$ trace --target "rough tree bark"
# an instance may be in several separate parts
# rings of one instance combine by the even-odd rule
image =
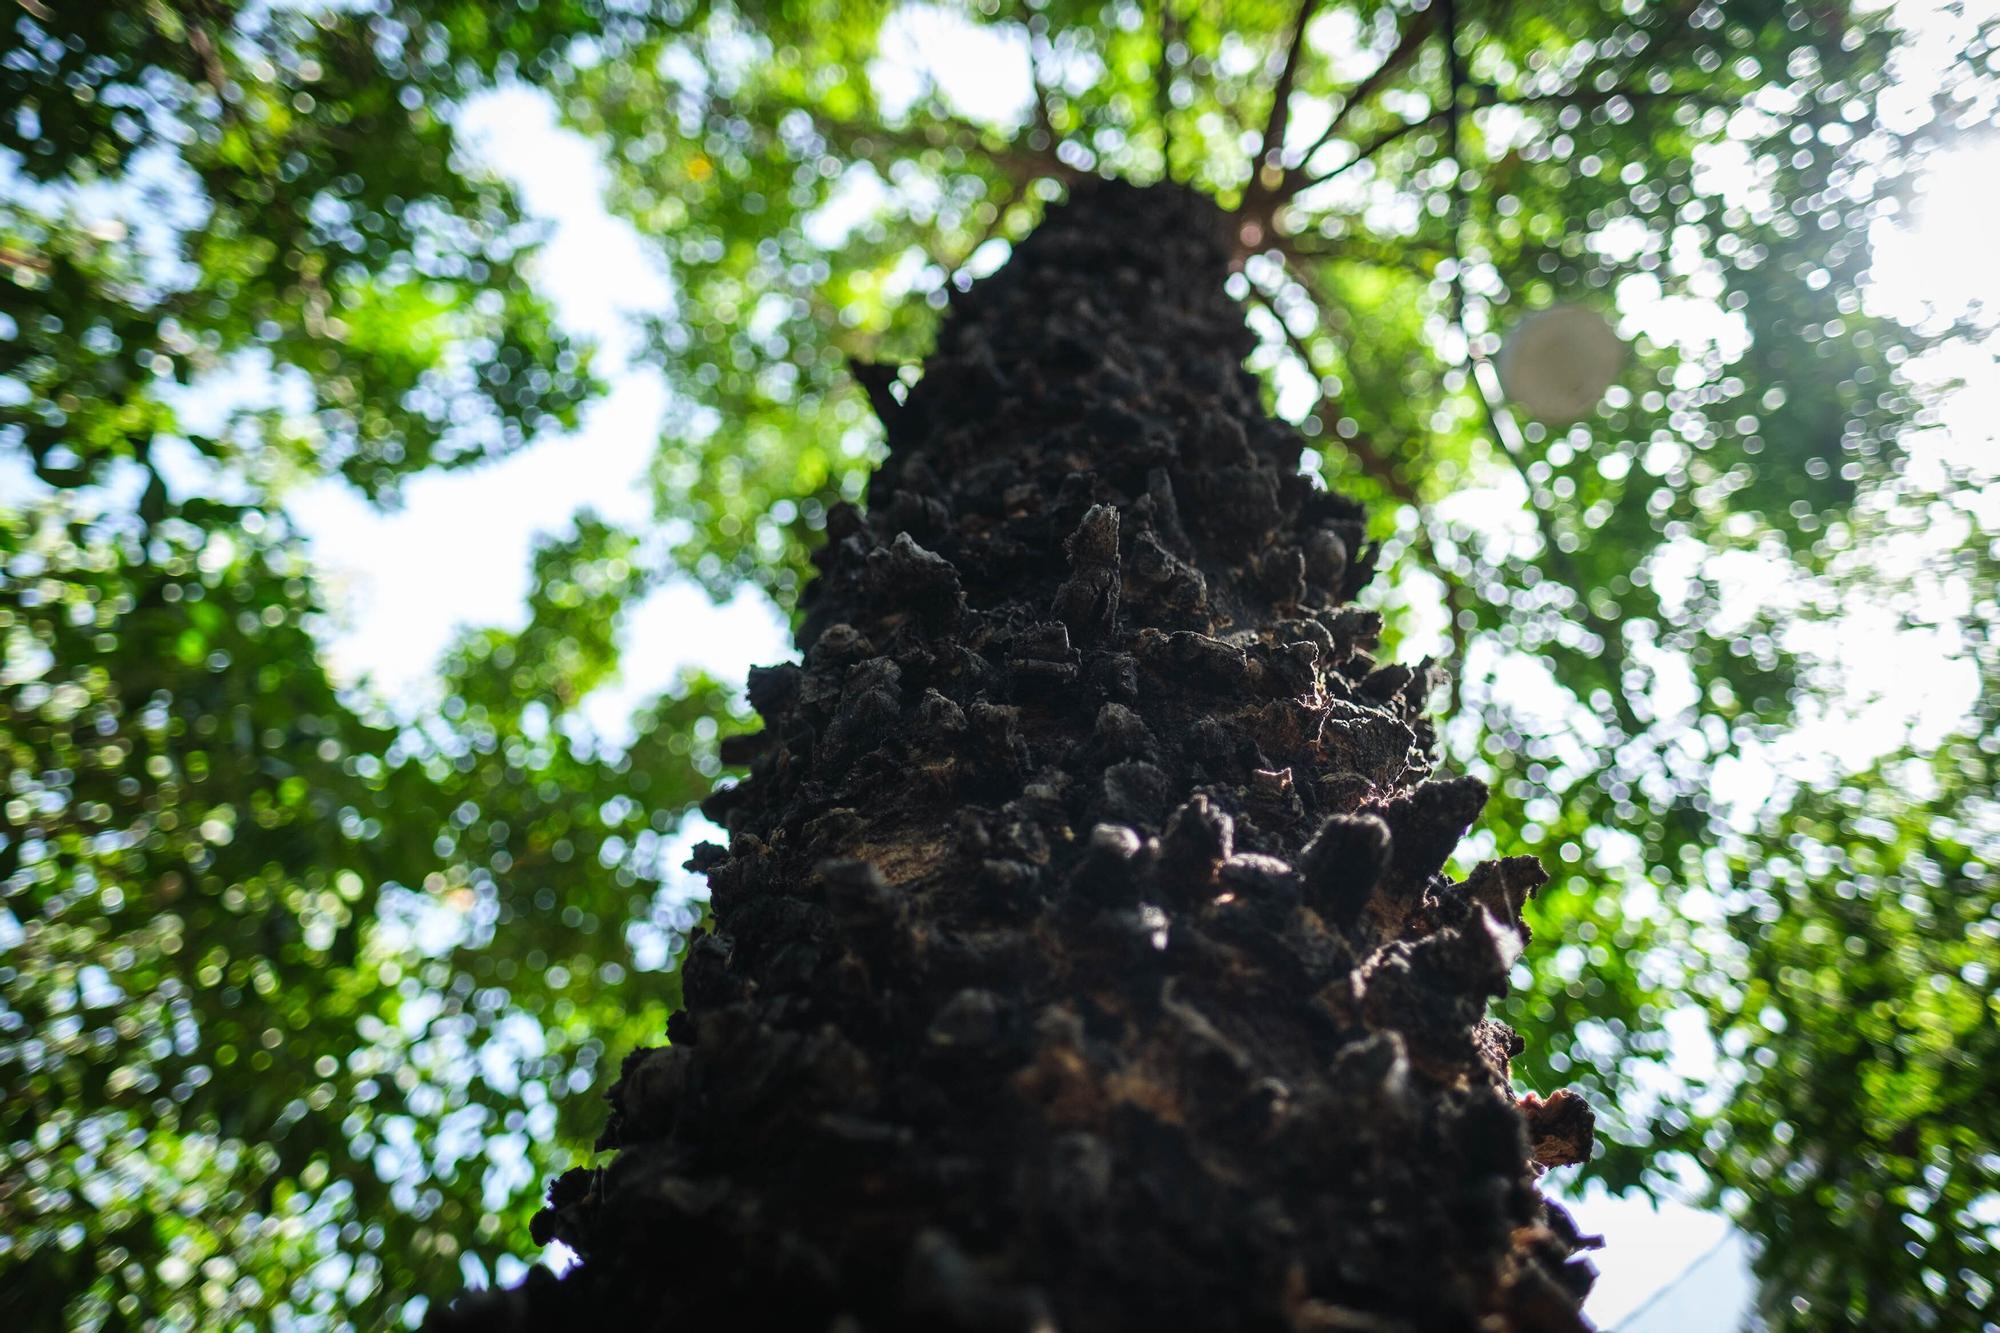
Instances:
[[[1544,876],[1531,858],[1488,863],[1455,884],[1440,869],[1485,800],[1476,780],[1428,780],[1434,736],[1421,714],[1433,673],[1371,661],[1380,617],[1348,604],[1374,564],[1358,506],[1299,477],[1300,437],[1261,411],[1243,318],[1222,290],[1231,252],[1215,205],[1181,188],[1081,185],[999,272],[956,301],[923,378],[900,408],[883,398],[892,449],[863,513],[834,513],[800,640],[805,663],[752,672],[749,694],[768,723],[748,781],[710,802],[732,839],[695,856],[712,883],[715,930],[692,944],[670,1046],[633,1053],[610,1095],[609,1164],[560,1178],[535,1231],[583,1256],[573,1274],[454,1306],[451,1326],[897,1330],[1574,1330],[1592,1272],[1573,1224],[1536,1189],[1541,1168],[1588,1154],[1591,1116],[1573,1095],[1516,1103],[1506,1071],[1519,1039],[1485,1012],[1526,937],[1520,907]]]

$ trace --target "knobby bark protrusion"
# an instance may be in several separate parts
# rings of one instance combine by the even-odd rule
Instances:
[[[1520,1040],[1484,1012],[1528,936],[1520,908],[1543,877],[1531,860],[1494,863],[1455,884],[1441,870],[1486,795],[1471,779],[1429,781],[1435,737],[1422,715],[1434,673],[1372,661],[1380,617],[1346,606],[1375,564],[1359,507],[1299,475],[1300,437],[1261,411],[1243,319],[1223,290],[1232,242],[1220,211],[1188,190],[1081,185],[999,272],[958,298],[922,378],[893,411],[896,440],[866,510],[833,514],[800,637],[804,664],[752,673],[749,691],[768,728],[748,780],[708,803],[731,837],[696,854],[713,887],[714,929],[690,946],[670,1046],[633,1053],[609,1095],[608,1164],[564,1175],[534,1229],[582,1256],[573,1273],[453,1307],[463,1326],[928,1330],[1572,1330],[1592,1274],[1575,1228],[1536,1188],[1541,1169],[1588,1154],[1590,1113],[1569,1093],[1517,1105],[1506,1067]]]

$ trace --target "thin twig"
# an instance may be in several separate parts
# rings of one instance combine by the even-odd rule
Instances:
[[[1447,68],[1446,145],[1453,169],[1449,195],[1449,224],[1453,264],[1452,284],[1454,321],[1470,347],[1470,340],[1465,331],[1465,292],[1462,235],[1465,221],[1466,199],[1461,132],[1462,98],[1464,81],[1458,42],[1456,0],[1437,0],[1444,26],[1443,37]]]
[[[1732,1224],[1716,1242],[1687,1264],[1679,1273],[1653,1292],[1620,1321],[1621,1325],[1627,1325],[1658,1305],[1672,1292],[1693,1277],[1696,1272],[1742,1235]]]
[[[1155,68],[1154,97],[1161,134],[1162,172],[1169,180],[1173,179],[1172,78],[1169,51],[1175,40],[1175,19],[1172,0],[1159,0],[1159,53]]]
[[[1298,261],[1323,260],[1350,262],[1400,270],[1429,282],[1435,279],[1435,267],[1440,257],[1434,252],[1413,246],[1402,247],[1386,244],[1378,239],[1347,236],[1334,240],[1310,232],[1277,237],[1276,247]]]
[[[1559,539],[1551,513],[1536,499],[1536,485],[1528,475],[1518,428],[1498,401],[1499,380],[1496,368],[1465,332],[1461,322],[1461,336],[1465,338],[1473,390],[1491,436],[1526,488],[1528,508],[1544,548],[1544,558],[1557,577],[1576,592],[1578,613],[1585,626],[1603,643],[1603,653],[1612,669],[1617,687],[1611,691],[1615,711],[1630,735],[1644,731],[1622,686],[1626,655],[1620,627],[1594,609],[1580,568]]]
[[[1620,628],[1595,611],[1578,566],[1559,542],[1552,515],[1541,505],[1522,458],[1523,445],[1511,419],[1497,401],[1498,375],[1467,328],[1467,303],[1463,239],[1467,208],[1460,128],[1464,83],[1457,44],[1456,0],[1439,0],[1446,52],[1448,97],[1444,112],[1447,122],[1447,149],[1455,169],[1449,191],[1450,208],[1449,223],[1453,264],[1450,286],[1452,319],[1463,343],[1469,379],[1492,436],[1525,485],[1528,505],[1543,543],[1545,560],[1558,576],[1576,592],[1581,619],[1602,644],[1617,687],[1610,691],[1618,717],[1632,735],[1642,729],[1623,690],[1624,645]]]
[[[1301,173],[1290,173],[1276,192],[1276,198],[1281,202],[1286,202],[1306,190],[1326,183],[1376,156],[1380,152],[1406,137],[1433,126],[1445,119],[1445,113],[1441,111],[1417,121],[1408,123],[1384,134],[1358,149],[1354,157],[1316,177],[1306,177]]]

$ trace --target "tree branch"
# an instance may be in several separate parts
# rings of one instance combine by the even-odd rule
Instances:
[[[1376,238],[1347,236],[1336,240],[1305,233],[1277,238],[1277,246],[1287,257],[1298,261],[1315,260],[1339,260],[1401,270],[1428,281],[1435,279],[1435,265],[1443,256],[1437,252],[1412,245],[1399,247],[1385,243]]]
[[[996,145],[988,141],[989,130],[952,116],[924,117],[920,122],[898,127],[843,121],[813,114],[813,127],[830,147],[848,156],[859,157],[879,165],[873,149],[877,145],[913,153],[954,148],[984,156],[1005,174],[1022,183],[1045,175],[1071,184],[1086,173],[1058,158],[1054,143],[1038,149],[1019,136]]]
[[[227,103],[226,91],[229,79],[221,60],[218,44],[206,24],[197,17],[186,25],[187,42],[196,55],[203,78],[212,88],[217,97]]]
[[[1628,735],[1637,736],[1646,729],[1634,712],[1622,685],[1627,654],[1619,626],[1600,614],[1592,607],[1582,573],[1570,553],[1560,545],[1551,514],[1535,499],[1536,486],[1527,473],[1510,419],[1504,416],[1487,382],[1498,383],[1497,371],[1468,336],[1466,340],[1468,370],[1491,437],[1524,484],[1527,494],[1527,505],[1545,549],[1543,559],[1559,579],[1577,593],[1577,613],[1584,624],[1603,644],[1602,652],[1613,673],[1612,705]]]
[[[1447,150],[1455,168],[1449,191],[1449,218],[1453,265],[1450,285],[1452,317],[1465,348],[1466,367],[1492,436],[1523,481],[1528,505],[1544,544],[1544,561],[1575,591],[1584,623],[1600,640],[1614,676],[1612,696],[1616,713],[1631,735],[1642,730],[1625,696],[1623,686],[1624,645],[1619,627],[1596,613],[1576,564],[1559,542],[1552,517],[1536,499],[1536,488],[1523,466],[1518,445],[1503,423],[1504,419],[1487,381],[1497,386],[1497,375],[1466,327],[1467,299],[1463,239],[1468,210],[1460,129],[1464,100],[1464,80],[1457,40],[1456,0],[1437,0],[1444,25],[1447,71]]]
[[[1334,140],[1349,114],[1373,96],[1414,57],[1430,34],[1436,18],[1435,8],[1413,14],[1399,38],[1398,42],[1379,67],[1345,96],[1341,105],[1322,132],[1297,160],[1287,168],[1287,177],[1304,166],[1319,150]]]
[[[1657,92],[1621,88],[1609,90],[1570,90],[1562,92],[1502,97],[1490,89],[1483,89],[1465,105],[1465,109],[1482,109],[1495,106],[1522,106],[1544,104],[1601,105],[1621,97],[1637,105],[1648,101],[1700,100],[1706,95],[1696,90],[1672,90]],[[1288,171],[1285,183],[1274,194],[1279,205],[1310,189],[1330,181],[1410,135],[1452,121],[1451,109],[1448,105],[1419,120],[1400,125],[1360,148],[1356,156],[1317,176],[1307,177],[1297,171]]]
[[[1274,195],[1276,202],[1286,203],[1307,189],[1316,187],[1334,179],[1364,162],[1406,137],[1436,125],[1445,119],[1445,113],[1440,111],[1417,121],[1408,123],[1386,133],[1358,149],[1356,156],[1318,176],[1309,178],[1300,173],[1288,173],[1286,179]]]
[[[1054,125],[1052,104],[1049,95],[1049,86],[1042,76],[1040,59],[1038,53],[1038,36],[1030,30],[1028,48],[1036,125],[1047,138],[1046,146],[1052,151],[1061,138]]]
[[[1305,34],[1318,0],[1300,0],[1281,71],[1274,86],[1273,101],[1262,133],[1253,168],[1260,172],[1268,165],[1276,165],[1275,156],[1281,154],[1288,126],[1291,98],[1305,45]]]
[[[1370,440],[1357,435],[1352,441],[1342,437],[1343,450],[1359,465],[1362,471],[1396,499],[1422,512],[1422,504],[1413,487],[1395,471],[1390,461],[1379,452]],[[1313,411],[1330,430],[1332,424],[1329,418],[1335,405],[1324,391],[1325,381],[1303,339],[1292,330],[1270,294],[1252,283],[1251,294],[1276,322],[1290,350],[1301,362],[1314,381],[1316,400]]]
[[[1173,179],[1172,153],[1173,141],[1171,114],[1173,109],[1171,96],[1172,72],[1169,61],[1169,51],[1175,39],[1175,24],[1172,0],[1159,0],[1159,54],[1154,71],[1154,87],[1155,109],[1161,132],[1163,173],[1169,180]]]

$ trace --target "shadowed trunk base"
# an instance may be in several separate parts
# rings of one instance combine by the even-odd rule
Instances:
[[[1375,562],[1359,507],[1299,476],[1300,437],[1265,414],[1243,359],[1254,342],[1224,290],[1229,248],[1217,208],[1183,189],[1081,185],[999,272],[959,299],[905,405],[879,394],[892,445],[867,509],[834,512],[800,641],[805,664],[753,671],[749,694],[766,721],[749,780],[709,802],[732,840],[696,852],[713,888],[715,930],[691,944],[670,1046],[633,1053],[610,1094],[609,1165],[565,1174],[534,1230],[581,1253],[580,1268],[440,1311],[438,1328],[924,1330],[1576,1330],[1592,1271],[1569,1219],[1537,1192],[1540,1170],[1588,1155],[1590,1112],[1571,1094],[1516,1104],[1506,1072],[1519,1038],[1485,1013],[1527,937],[1520,908],[1545,876],[1527,857],[1482,865],[1460,884],[1440,872],[1486,797],[1476,780],[1430,780],[1432,670],[1373,662],[1379,616],[1348,605]]]

